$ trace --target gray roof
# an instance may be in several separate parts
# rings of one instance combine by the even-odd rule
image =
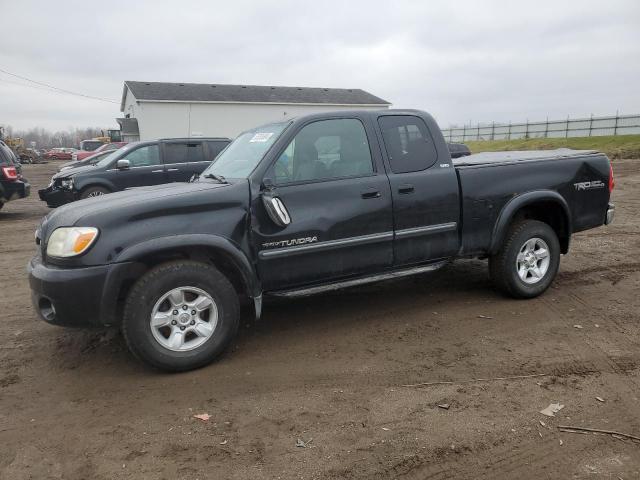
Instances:
[[[124,111],[125,100],[128,88],[137,100],[154,101],[197,102],[263,103],[298,104],[357,105],[376,105],[385,106],[391,103],[360,89],[348,89],[326,88],[271,86],[211,84],[178,83],[125,81],[122,95],[121,110]]]

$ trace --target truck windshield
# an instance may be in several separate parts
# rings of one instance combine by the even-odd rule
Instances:
[[[221,152],[213,162],[200,176],[203,177],[210,175],[220,176],[226,178],[247,178],[262,159],[264,155],[290,123],[290,122],[283,123],[271,124],[253,129],[245,132],[239,136]]]

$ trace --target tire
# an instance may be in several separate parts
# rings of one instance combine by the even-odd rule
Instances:
[[[86,188],[82,192],[80,196],[81,199],[91,198],[104,195],[112,192],[106,188],[99,186],[91,186]]]
[[[240,315],[238,295],[229,280],[213,266],[193,261],[177,261],[160,265],[146,273],[135,283],[126,300],[122,329],[127,346],[138,359],[158,369],[173,372],[186,371],[208,365],[228,348],[238,330]],[[166,295],[179,290],[185,292],[182,304],[175,303],[175,297]],[[207,294],[212,303],[208,310],[193,315],[197,308],[204,306]],[[152,326],[152,315],[161,319],[158,325],[166,321],[167,325],[160,327]],[[196,328],[202,328],[208,336],[197,333]],[[173,341],[183,331],[181,340]],[[185,302],[189,304],[187,309],[182,308]]]
[[[507,234],[503,245],[500,251],[489,259],[489,269],[491,278],[498,289],[515,298],[533,298],[540,295],[550,286],[558,271],[560,259],[560,246],[558,238],[554,230],[546,223],[534,220],[524,220],[513,225]],[[543,250],[547,250],[548,256],[544,256]]]

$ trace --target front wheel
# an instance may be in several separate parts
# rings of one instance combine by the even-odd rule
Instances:
[[[91,198],[101,196],[110,193],[110,191],[104,187],[98,186],[93,186],[87,188],[83,190],[80,196],[81,199]]]
[[[554,230],[546,223],[534,220],[525,220],[514,225],[508,232],[501,250],[489,259],[489,269],[492,280],[499,289],[511,296],[517,298],[532,298],[541,294],[550,286],[558,271],[560,259],[560,246],[558,238]]]
[[[132,353],[143,361],[159,369],[176,372],[198,368],[211,362],[227,348],[236,334],[239,323],[239,303],[237,293],[227,278],[211,265],[190,261],[178,261],[161,265],[151,270],[141,277],[129,293],[125,306],[122,331],[127,344]]]

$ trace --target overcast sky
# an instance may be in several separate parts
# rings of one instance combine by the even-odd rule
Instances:
[[[240,0],[222,2],[160,1],[95,2],[0,0],[0,69],[63,89],[117,101],[112,103],[51,92],[0,72],[0,124],[23,128],[39,125],[56,130],[76,126],[115,127],[124,80],[362,88],[393,103],[395,107],[419,108],[432,112],[442,127],[478,121],[518,121],[616,113],[640,113],[640,0],[516,1],[401,1],[345,0],[248,2]]]

